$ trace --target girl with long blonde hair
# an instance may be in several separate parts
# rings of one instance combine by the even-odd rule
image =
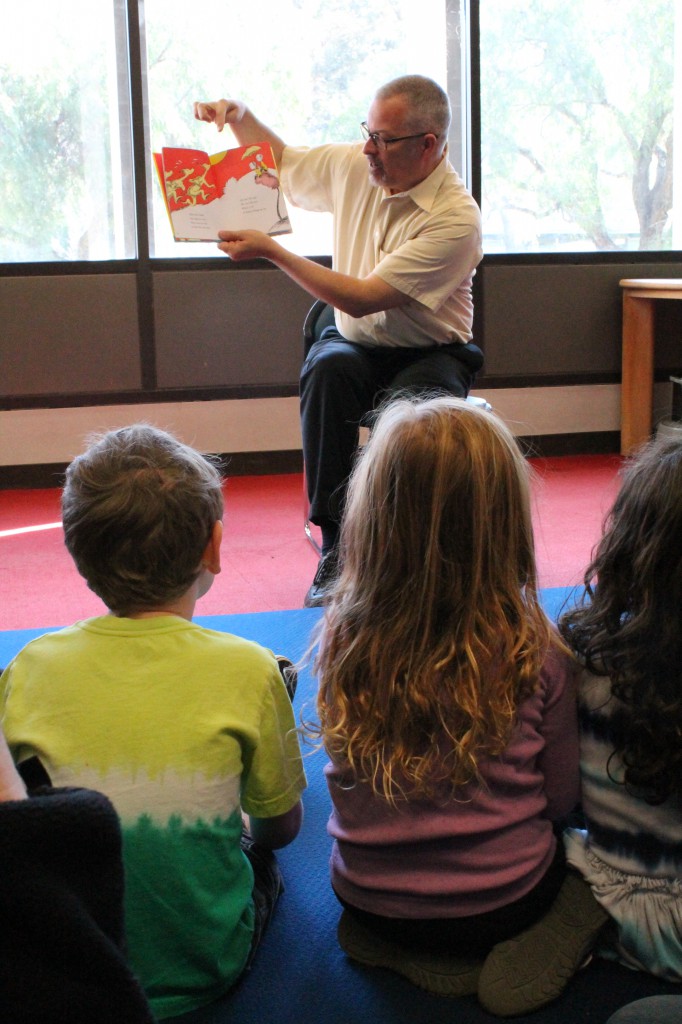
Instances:
[[[542,609],[538,595],[529,492],[529,470],[512,434],[497,416],[454,398],[396,401],[382,410],[351,479],[341,533],[342,568],[324,613],[317,654],[319,735],[330,758],[326,771],[333,807],[328,830],[334,838],[331,866],[333,887],[343,907],[338,939],[347,953],[361,963],[390,967],[430,990],[454,995],[477,991],[484,1006],[499,1014],[528,1012],[559,994],[592,940],[597,921],[589,917],[594,901],[576,875],[579,892],[566,891],[566,864],[552,825],[572,810],[579,799],[578,741],[573,664]],[[588,906],[565,940],[566,903]],[[524,975],[510,994],[508,976]]]

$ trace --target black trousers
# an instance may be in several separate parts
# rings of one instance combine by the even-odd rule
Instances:
[[[300,389],[302,438],[311,522],[318,523],[326,520],[339,521],[343,507],[347,482],[358,446],[360,425],[370,425],[373,411],[390,396],[444,394],[466,398],[484,356],[476,346],[458,344],[420,348],[369,347],[346,341],[334,327],[326,327],[310,349],[301,371]]]

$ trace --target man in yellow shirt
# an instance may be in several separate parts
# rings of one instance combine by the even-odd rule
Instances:
[[[475,269],[482,257],[480,210],[447,158],[447,138],[451,117],[448,95],[431,79],[413,75],[392,80],[377,91],[362,127],[364,144],[332,144],[311,148],[289,146],[240,101],[227,99],[195,103],[195,117],[222,128],[228,123],[240,146],[266,140],[272,146],[285,195],[293,205],[334,215],[333,270],[290,252],[274,239],[256,231],[222,232],[219,248],[235,260],[266,257],[312,295],[335,308],[335,326],[326,328],[311,348],[301,373],[301,421],[311,520],[322,527],[323,555],[305,604],[320,605],[338,567],[337,544],[346,483],[357,446],[359,424],[389,393],[445,393],[465,397],[482,362],[482,352],[471,343],[473,314],[471,287]]]

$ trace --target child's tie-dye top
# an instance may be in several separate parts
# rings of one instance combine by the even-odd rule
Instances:
[[[126,922],[130,960],[159,1018],[178,1015],[217,998],[237,980],[250,950],[253,920],[251,867],[240,849],[242,810],[261,819],[286,813],[297,803],[305,782],[292,708],[273,655],[257,644],[171,616],[130,619],[102,615],[30,642],[3,672],[0,698],[6,735],[16,761],[38,755],[55,785],[88,787],[106,793],[118,811],[123,828],[126,887]]]
[[[672,796],[660,804],[649,804],[643,795],[624,785],[624,766],[615,753],[618,719],[626,714],[623,707],[611,693],[610,678],[584,671],[580,680],[579,699],[582,800],[586,829],[569,829],[564,837],[568,860],[590,883],[593,893],[616,924],[601,937],[598,953],[676,983],[682,982],[682,799]]]

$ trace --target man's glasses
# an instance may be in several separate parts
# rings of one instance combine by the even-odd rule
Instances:
[[[374,146],[380,150],[386,150],[390,144],[421,137],[430,134],[436,134],[429,132],[422,132],[411,135],[393,138],[385,138],[375,132],[370,132],[366,122],[362,122],[360,127],[364,141],[371,141]]]

